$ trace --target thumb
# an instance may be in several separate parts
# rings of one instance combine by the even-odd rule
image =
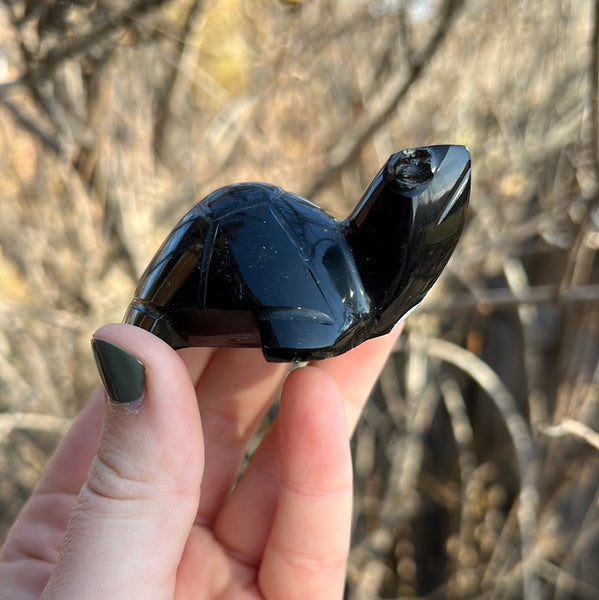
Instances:
[[[172,597],[178,565],[197,511],[203,467],[203,441],[195,390],[183,361],[168,345],[147,332],[129,325],[112,325],[101,329],[94,337],[92,345],[107,397],[103,427],[97,451],[69,522],[59,561],[42,598],[142,598],[146,599]]]

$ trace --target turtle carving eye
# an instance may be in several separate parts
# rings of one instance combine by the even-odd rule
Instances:
[[[455,247],[464,224],[470,189],[470,154],[463,146],[446,145],[407,149],[392,155],[369,185],[349,217],[340,222],[309,201],[270,184],[260,183],[237,184],[218,189],[192,208],[169,235],[142,275],[123,321],[151,331],[175,348],[194,346],[262,347],[265,358],[272,361],[319,360],[340,354],[370,338],[386,334],[420,302],[441,273]]]
[[[431,163],[431,154],[425,149],[418,148],[401,151],[397,154],[395,161],[389,161],[389,166],[387,178],[394,180],[401,189],[410,190],[430,182],[434,175]]]

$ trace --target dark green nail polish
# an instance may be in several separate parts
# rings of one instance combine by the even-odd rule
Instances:
[[[145,367],[141,361],[112,343],[97,339],[92,339],[92,348],[94,356],[104,387],[109,398],[115,404],[131,406],[140,404],[135,408],[140,408],[143,399],[145,384]]]

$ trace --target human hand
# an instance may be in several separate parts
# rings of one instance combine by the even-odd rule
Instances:
[[[37,487],[10,532],[0,554],[0,600],[157,598],[321,599],[342,598],[351,524],[352,474],[348,438],[398,333],[369,341],[343,355],[288,372],[289,365],[266,363],[258,349],[224,349],[194,348],[177,352],[148,332],[128,325],[109,325],[95,335],[138,358],[145,367],[143,404],[136,410],[104,401],[104,389],[98,389],[72,426],[49,463]],[[279,414],[262,439],[240,481],[234,484],[249,441],[283,382]]]

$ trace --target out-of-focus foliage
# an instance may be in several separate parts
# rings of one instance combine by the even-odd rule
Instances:
[[[136,279],[166,233],[192,204],[220,184],[261,179],[307,195],[340,217],[345,215],[388,155],[400,148],[433,143],[467,143],[473,155],[472,212],[462,241],[444,276],[409,326],[381,379],[353,441],[356,470],[355,531],[347,584],[347,598],[597,598],[599,594],[599,433],[599,289],[597,251],[599,247],[597,65],[597,2],[566,0],[332,0],[292,2],[269,0],[14,1],[0,3],[0,534],[4,533],[34,484],[46,457],[96,382],[88,345],[92,330],[106,322],[120,320]]]

